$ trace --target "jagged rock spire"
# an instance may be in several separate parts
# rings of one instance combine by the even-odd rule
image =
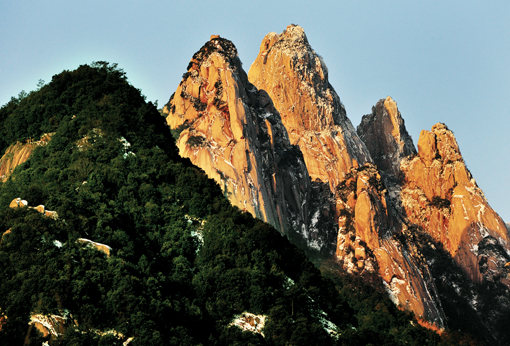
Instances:
[[[400,163],[402,159],[410,155],[417,154],[411,137],[408,133],[405,127],[404,121],[397,107],[397,103],[389,96],[385,99],[380,99],[372,109],[372,114],[364,115],[360,124],[357,128],[357,133],[366,145],[374,162],[386,177],[393,177],[400,178],[402,174],[400,170]]]
[[[167,121],[174,132],[181,156],[187,157],[220,184],[231,203],[272,225],[304,248],[310,247],[319,251],[331,251],[331,241],[323,238],[313,226],[323,211],[321,205],[312,201],[313,188],[299,147],[291,145],[287,132],[271,99],[264,90],[259,90],[249,82],[241,64],[234,45],[230,41],[213,35],[210,40],[194,55],[178,88],[163,111],[167,116]]]
[[[262,41],[259,54],[250,69],[248,76],[250,80],[257,88],[267,91],[281,115],[282,121],[288,132],[292,144],[298,144],[303,152],[306,165],[312,180],[318,180],[329,184],[332,192],[352,167],[356,167],[370,161],[370,155],[364,144],[358,137],[350,121],[346,116],[345,108],[328,80],[328,70],[322,58],[312,49],[302,27],[290,24],[282,34],[270,33]]]
[[[481,280],[500,281],[510,287],[510,254],[510,237],[503,221],[488,203],[482,191],[478,186],[466,166],[453,133],[446,125],[438,123],[429,131],[423,130],[418,141],[418,155],[402,161],[401,167],[407,181],[402,190],[402,202],[409,220],[425,230],[450,253],[452,257],[473,282],[483,282]]]

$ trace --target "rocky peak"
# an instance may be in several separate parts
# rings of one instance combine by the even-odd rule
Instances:
[[[282,34],[270,33],[262,41],[259,54],[247,76],[232,43],[215,35],[193,57],[179,86],[164,110],[181,155],[188,158],[219,183],[231,203],[270,223],[302,248],[318,250],[323,258],[336,254],[336,259],[350,273],[381,278],[390,296],[397,305],[442,330],[448,319],[443,311],[445,276],[437,273],[445,258],[453,260],[475,282],[490,280],[510,284],[510,243],[506,226],[488,204],[465,165],[452,132],[442,123],[421,134],[416,151],[395,101],[390,97],[380,100],[363,119],[356,133],[338,96],[328,81],[327,66],[311,47],[301,26],[290,25]],[[455,290],[464,275],[460,272],[447,289]]]
[[[445,125],[440,123],[433,126],[431,131],[422,131],[418,143],[418,155],[403,160],[401,166],[406,182],[402,189],[402,204],[410,221],[425,230],[450,253],[452,257],[473,282],[480,282],[485,279],[490,280],[498,280],[510,286],[510,270],[505,266],[510,258],[510,241],[507,229],[503,221],[488,203],[482,191],[476,183],[464,162],[454,135]]]
[[[263,39],[259,54],[250,69],[249,76],[250,81],[260,89],[265,89],[273,99],[277,108],[281,113],[283,122],[290,132],[295,129],[315,131],[320,131],[334,125],[340,125],[347,120],[345,110],[338,96],[334,91],[327,78],[327,68],[323,60],[311,47],[302,28],[295,25],[291,25],[281,34],[270,33]]]
[[[380,99],[372,109],[372,114],[364,115],[360,124],[357,128],[357,133],[366,145],[374,162],[387,178],[393,177],[400,178],[402,174],[400,170],[400,163],[403,158],[417,153],[412,140],[405,127],[404,121],[397,107],[397,103],[389,96],[385,99]]]
[[[265,90],[259,90],[249,82],[246,74],[243,70],[234,45],[228,40],[213,36],[193,57],[177,90],[163,110],[174,135],[181,156],[187,157],[219,183],[231,203],[259,218],[270,223],[297,243],[305,243],[303,247],[311,247],[319,251],[331,247],[331,242],[323,232],[320,236],[317,231],[317,221],[330,211],[313,198],[314,191],[299,147],[291,144],[279,113],[275,108],[271,98]]]
[[[248,74],[249,80],[260,90],[265,90],[273,101],[276,108],[281,115],[282,121],[288,132],[291,143],[299,145],[309,173],[313,181],[317,180],[329,184],[332,192],[351,167],[356,167],[370,161],[370,155],[364,144],[358,137],[337,94],[329,83],[327,68],[323,60],[311,47],[302,28],[291,24],[282,34],[270,33],[263,39],[259,53]]]

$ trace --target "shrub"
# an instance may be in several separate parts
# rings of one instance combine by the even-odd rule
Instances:
[[[186,142],[186,145],[190,146],[191,148],[195,148],[204,147],[205,145],[205,138],[201,136],[190,136]]]

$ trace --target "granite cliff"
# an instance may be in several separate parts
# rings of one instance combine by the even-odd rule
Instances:
[[[510,265],[510,251],[508,231],[503,221],[491,207],[466,166],[453,133],[442,123],[434,125],[430,131],[423,130],[418,141],[418,151],[414,150],[414,145],[405,128],[404,122],[394,100],[389,97],[378,101],[371,114],[364,116],[356,131],[366,143],[372,157],[378,166],[388,192],[388,202],[391,206],[393,220],[399,227],[394,230],[394,239],[407,244],[407,249],[412,249],[421,264],[420,272],[428,274],[427,282],[434,282],[435,299],[444,307],[446,325],[453,328],[462,324],[477,331],[479,337],[490,343],[501,338],[501,329],[496,326],[510,306],[508,293]],[[498,308],[493,305],[493,298],[499,302]],[[464,319],[461,324],[456,319]]]
[[[163,111],[176,139],[180,155],[189,158],[192,163],[202,168],[209,177],[217,181],[232,204],[271,224],[280,231],[304,246],[320,252],[331,252],[333,232],[319,232],[317,225],[321,218],[328,218],[333,212],[328,204],[322,202],[324,191],[320,186],[313,188],[299,147],[291,143],[278,111],[274,107],[271,97],[264,90],[260,90],[250,83],[243,69],[235,47],[230,41],[213,35],[210,40],[194,55],[180,84]],[[333,229],[333,222],[321,229]]]
[[[251,67],[248,75],[249,79],[258,89],[266,91],[274,102],[276,109],[280,112],[283,123],[288,132],[291,143],[300,146],[309,174],[313,181],[327,182],[333,191],[351,167],[357,167],[371,161],[370,156],[364,144],[357,135],[336,92],[328,81],[328,69],[323,59],[312,49],[302,28],[291,24],[282,34],[270,33],[262,41],[259,54]]]
[[[487,341],[493,341],[497,333],[482,317],[476,285],[488,281],[510,285],[510,251],[507,227],[490,206],[465,165],[452,132],[441,123],[420,135],[417,152],[395,101],[390,96],[377,102],[371,113],[364,116],[356,131],[353,127],[339,98],[328,80],[328,70],[324,61],[311,47],[302,27],[290,24],[282,34],[270,33],[262,41],[259,54],[247,74],[243,71],[236,49],[230,41],[214,36],[193,57],[179,86],[164,109],[181,155],[188,158],[219,183],[231,203],[270,223],[317,260],[333,258],[348,272],[369,279],[380,278],[394,303],[404,310],[412,311],[423,325],[440,330],[462,324],[454,319],[463,313],[446,298],[452,292],[483,330],[480,334]],[[440,273],[445,263],[461,271],[447,277]]]
[[[28,159],[34,150],[37,146],[46,145],[51,138],[51,134],[45,134],[37,141],[27,141],[24,143],[18,142],[9,146],[4,154],[0,159],[0,181],[6,181],[9,176],[16,167],[21,164],[28,160]]]
[[[374,162],[385,177],[387,181],[387,185],[393,185],[395,178],[402,179],[402,173],[400,169],[400,164],[403,159],[410,155],[416,154],[416,150],[413,143],[412,139],[406,130],[403,118],[398,110],[396,102],[389,96],[387,98],[378,102],[373,108],[371,114],[365,115],[357,129],[357,133],[366,145]]]
[[[312,49],[302,27],[290,24],[282,34],[270,33],[263,39],[259,53],[248,74],[250,80],[258,89],[267,91],[279,112],[292,144],[299,144],[312,184],[325,183],[335,197],[333,201],[337,226],[336,257],[350,273],[370,274],[378,272],[395,302],[414,312],[418,317],[435,322],[440,328],[444,327],[444,315],[436,298],[429,292],[434,292],[433,284],[428,288],[423,274],[419,272],[417,262],[412,255],[402,250],[404,245],[392,237],[396,229],[401,229],[388,206],[386,191],[380,175],[373,164],[381,164],[379,160],[374,162],[367,147],[379,147],[379,143],[363,142],[354,129],[338,96],[328,80],[328,69],[323,59]],[[384,106],[379,105],[378,111],[386,114],[386,124],[382,127],[378,124],[374,130],[392,134],[393,141],[388,143],[393,152],[400,153],[399,159],[404,157],[415,148],[408,144],[408,136],[403,127],[403,121],[398,122],[396,104],[389,98]],[[388,169],[396,164],[388,157]],[[386,175],[394,174],[391,169]],[[402,148],[402,152],[393,149]]]
[[[510,287],[510,251],[509,234],[504,222],[490,206],[483,193],[467,168],[464,162],[454,135],[444,124],[435,124],[430,131],[422,130],[418,144],[418,155],[404,159],[401,166],[406,181],[402,189],[402,202],[409,220],[427,231],[435,241],[442,245],[473,282],[480,283],[484,280],[498,280]]]
[[[421,319],[431,321],[440,328],[444,328],[444,314],[434,294],[434,284],[413,252],[404,249],[407,245],[394,238],[394,233],[403,227],[396,222],[386,196],[387,192],[367,148],[354,129],[337,94],[329,83],[326,64],[311,48],[302,28],[291,24],[281,35],[269,34],[264,38],[259,55],[251,68],[247,80],[232,42],[215,36],[193,57],[180,85],[164,109],[168,123],[174,132],[181,155],[189,158],[219,183],[233,204],[272,224],[308,253],[319,250],[321,260],[335,256],[349,272],[364,275],[379,275],[396,303],[414,312]]]

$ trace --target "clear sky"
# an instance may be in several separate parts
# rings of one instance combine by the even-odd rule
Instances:
[[[314,50],[323,56],[329,70],[330,81],[340,97],[354,126],[358,125],[363,114],[367,114],[378,100],[389,95],[396,101],[416,146],[421,129],[429,129],[437,122],[446,123],[455,134],[466,163],[494,209],[508,222],[510,218],[510,163],[509,159],[510,139],[508,133],[510,114],[510,1],[434,1],[366,1],[241,1],[139,1],[78,0],[70,1],[2,0],[0,4],[0,105],[5,104],[22,90],[32,91],[40,78],[49,83],[52,76],[64,70],[72,70],[83,64],[101,60],[118,63],[127,73],[129,81],[152,101],[158,100],[161,107],[177,87],[191,57],[214,33],[234,41],[246,72],[258,53],[261,41],[266,34],[273,31],[279,33],[292,23],[303,27]]]

